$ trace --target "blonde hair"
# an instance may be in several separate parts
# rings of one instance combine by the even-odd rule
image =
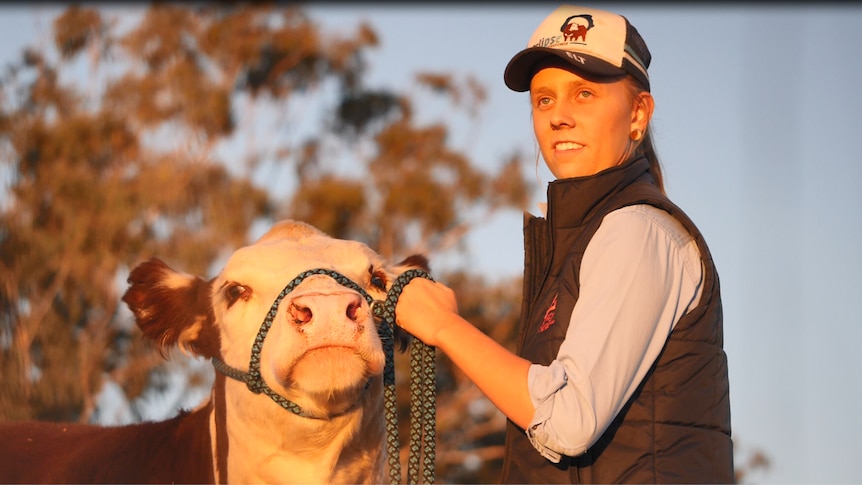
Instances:
[[[643,156],[647,158],[649,165],[649,170],[659,190],[665,195],[664,178],[662,168],[651,136],[652,128],[651,129],[652,122],[650,121],[646,128],[643,137],[635,148],[633,156],[638,157]],[[625,79],[632,101],[642,92],[648,91],[636,78],[627,74]]]

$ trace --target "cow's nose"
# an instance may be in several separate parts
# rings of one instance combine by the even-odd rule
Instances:
[[[298,325],[302,325],[310,322],[313,316],[313,311],[308,307],[299,303],[295,299],[291,304],[289,308],[289,312],[293,323]]]
[[[335,321],[344,318],[357,324],[360,319],[360,310],[362,306],[362,299],[360,294],[344,292],[346,293],[322,294],[308,294],[296,297],[291,302],[288,310],[291,321],[297,325],[304,325],[322,320]]]

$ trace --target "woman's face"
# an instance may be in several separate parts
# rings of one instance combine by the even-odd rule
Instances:
[[[534,133],[545,162],[555,177],[559,179],[592,175],[619,164],[628,158],[634,148],[629,134],[635,129],[645,130],[652,112],[652,98],[646,91],[634,96],[628,82],[624,80],[600,83],[587,80],[566,69],[550,66],[538,71],[532,78],[530,89]]]

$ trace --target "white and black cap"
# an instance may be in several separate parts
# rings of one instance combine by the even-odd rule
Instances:
[[[531,78],[542,61],[551,56],[556,56],[568,62],[574,71],[595,78],[614,78],[629,74],[633,75],[648,92],[650,88],[648,70],[651,56],[645,42],[635,28],[622,15],[591,8],[565,5],[558,8],[545,19],[533,34],[524,50],[517,53],[510,61],[505,69],[504,80],[509,89],[519,92],[529,91]]]

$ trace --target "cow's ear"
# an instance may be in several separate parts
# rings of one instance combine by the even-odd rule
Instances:
[[[419,254],[414,254],[409,256],[402,261],[396,266],[402,267],[406,267],[409,269],[421,269],[427,272],[430,272],[430,264],[428,259],[425,255]]]
[[[204,357],[212,357],[218,355],[218,334],[215,328],[210,296],[210,285],[201,278],[175,271],[159,259],[154,258],[138,265],[132,270],[128,278],[129,287],[122,298],[134,315],[138,326],[145,336],[155,341],[163,357],[171,346],[177,345],[185,352],[189,352]]]

